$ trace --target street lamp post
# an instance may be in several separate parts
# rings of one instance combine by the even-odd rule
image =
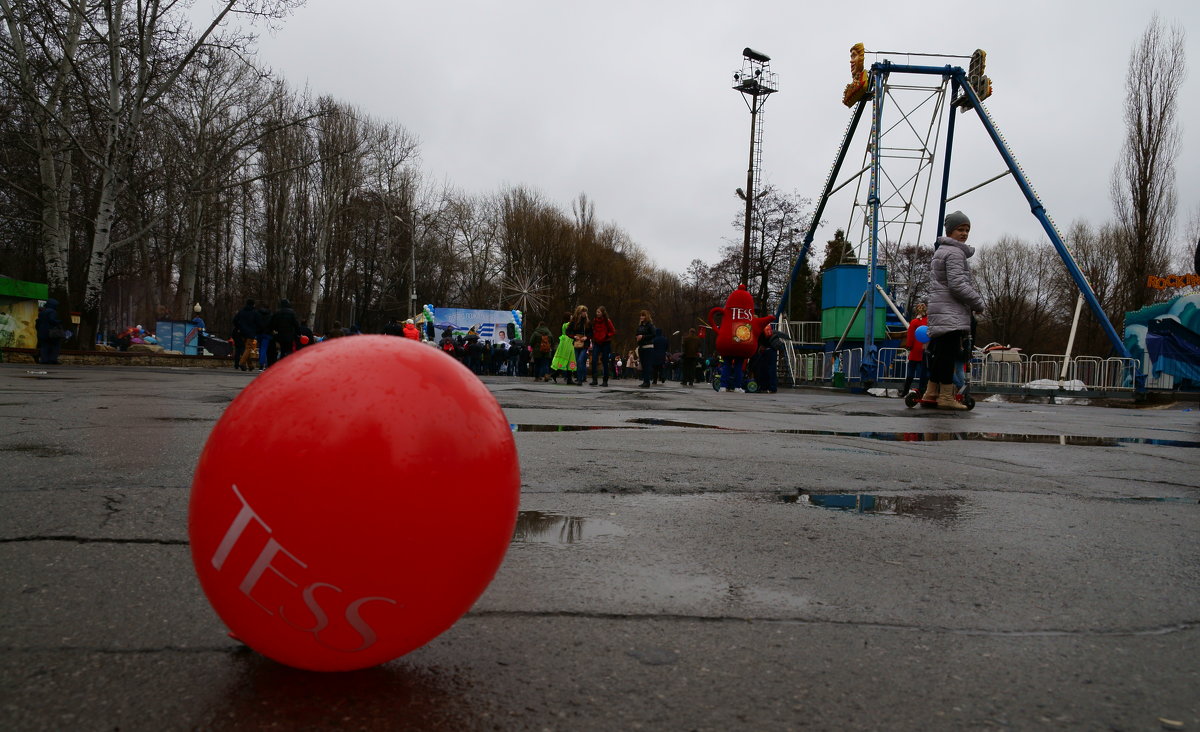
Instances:
[[[415,317],[417,310],[417,297],[415,283],[416,272],[415,257],[415,245],[416,237],[415,226],[398,215],[393,215],[395,219],[403,225],[408,226],[410,231],[409,243],[410,265],[409,300],[410,306],[409,317]]]
[[[415,236],[410,242],[410,290],[409,294],[410,306],[410,317],[415,317],[418,311],[417,304],[417,298],[415,282],[416,275],[415,256]]]

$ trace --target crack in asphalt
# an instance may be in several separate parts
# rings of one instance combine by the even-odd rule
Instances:
[[[559,618],[583,620],[688,622],[716,624],[757,624],[830,626],[889,632],[901,631],[987,638],[1109,638],[1154,637],[1186,632],[1200,628],[1200,620],[1145,628],[1087,630],[1048,629],[1042,630],[1002,630],[895,624],[798,618],[770,618],[668,614],[635,614],[557,611],[484,611],[470,611],[462,617],[472,619],[499,618],[521,619],[526,618]],[[112,655],[145,655],[159,653],[201,654],[206,653],[246,653],[252,650],[244,644],[235,641],[230,644],[218,646],[159,646],[136,648],[123,648],[80,646],[0,646],[0,653],[92,653]]]
[[[1200,629],[1200,620],[1192,620],[1160,626],[1142,628],[1074,629],[1003,630],[980,628],[956,628],[944,626],[833,620],[814,618],[749,617],[741,616],[632,613],[613,613],[578,611],[546,611],[480,610],[467,613],[466,618],[565,618],[604,620],[781,624],[793,625],[836,626],[873,630],[925,632],[983,637],[1011,638],[1062,637],[1126,637],[1159,636]]]
[[[29,536],[0,538],[0,544],[11,543],[53,542],[85,544],[97,543],[114,544],[141,544],[175,546],[189,546],[191,541],[178,539],[123,538],[100,538],[69,535],[34,535]]]
[[[192,647],[170,646],[139,648],[121,648],[78,646],[0,646],[0,652],[13,653],[40,653],[77,652],[119,655],[135,655],[165,652],[184,653],[210,653],[247,652],[250,647],[239,644],[224,646],[196,646]]]

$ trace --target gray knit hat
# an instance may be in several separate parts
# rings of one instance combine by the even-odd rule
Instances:
[[[970,221],[968,217],[960,211],[956,211],[947,214],[944,223],[944,231],[947,236],[960,226],[964,225],[970,225]]]

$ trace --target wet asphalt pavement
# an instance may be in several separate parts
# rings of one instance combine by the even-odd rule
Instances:
[[[231,370],[2,366],[0,372],[0,726],[4,730],[116,729],[729,730],[1200,729],[1200,409],[1194,401],[1150,409],[980,402],[972,413],[905,409],[902,401],[828,390],[784,390],[775,395],[718,394],[706,387],[568,386],[497,377],[484,379],[513,424],[521,462],[522,496],[517,531],[499,574],[469,614],[430,644],[380,668],[339,674],[310,673],[279,666],[230,639],[201,591],[188,556],[187,505],[192,472],[209,430],[251,376]]]

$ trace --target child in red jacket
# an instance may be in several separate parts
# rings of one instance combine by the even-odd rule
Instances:
[[[918,380],[918,393],[924,394],[927,381],[927,371],[924,361],[924,354],[925,344],[916,338],[916,330],[921,326],[927,326],[927,307],[925,303],[919,303],[915,309],[916,316],[910,321],[906,336],[905,346],[908,350],[908,357],[907,370],[904,387],[899,395],[902,399],[910,390],[915,376]]]

